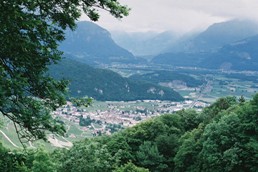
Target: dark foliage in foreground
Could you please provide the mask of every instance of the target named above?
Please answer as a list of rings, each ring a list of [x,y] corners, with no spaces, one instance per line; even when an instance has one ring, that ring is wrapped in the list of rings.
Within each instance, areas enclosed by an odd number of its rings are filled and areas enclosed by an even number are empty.
[[[183,110],[173,114],[169,114],[154,118],[139,124],[131,128],[126,129],[111,136],[103,136],[78,142],[69,150],[57,150],[50,154],[46,153],[41,149],[28,153],[16,152],[11,152],[1,147],[1,154],[0,165],[1,171],[35,171],[47,165],[48,168],[53,171],[130,171],[201,171],[258,171],[258,107],[258,94],[250,101],[239,100],[234,97],[219,98],[216,102],[199,113],[193,110]]]

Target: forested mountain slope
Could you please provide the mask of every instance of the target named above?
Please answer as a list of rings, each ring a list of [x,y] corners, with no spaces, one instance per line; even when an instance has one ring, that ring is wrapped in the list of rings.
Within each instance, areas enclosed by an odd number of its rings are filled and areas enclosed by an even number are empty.
[[[70,59],[64,59],[60,64],[56,65],[50,67],[50,74],[56,78],[65,78],[71,81],[69,88],[71,95],[77,97],[88,96],[98,100],[114,100],[118,101],[139,100],[147,99],[150,100],[164,100],[181,101],[184,99],[179,94],[171,89],[147,82],[143,81],[136,81],[126,78],[124,78],[118,74],[110,70],[100,69],[91,67],[87,65]]]
[[[197,112],[193,110],[183,110],[173,114],[169,114],[160,116],[141,123],[131,128],[126,129],[111,136],[102,136],[78,142],[70,149],[57,150],[50,154],[41,149],[22,152],[11,152],[0,145],[0,170],[29,171],[47,165],[47,169],[55,171],[83,171],[124,172],[128,169],[133,169],[133,171],[144,172],[149,171],[154,172],[159,171],[163,172],[170,171],[188,171],[215,172],[219,171],[232,172],[247,172],[245,171],[256,172],[258,169],[258,158],[257,154],[258,150],[258,120],[257,116],[258,112],[258,94],[251,100],[246,102],[244,98],[228,97],[219,99],[209,107],[205,108],[202,112]]]
[[[142,80],[158,84],[174,82],[172,81],[178,81],[185,84],[186,86],[191,87],[195,87],[199,86],[203,84],[203,81],[196,79],[186,74],[175,71],[167,71],[163,70],[165,71],[155,71],[150,73],[144,74],[137,74],[130,76],[130,80],[131,79],[139,81],[143,81]]]

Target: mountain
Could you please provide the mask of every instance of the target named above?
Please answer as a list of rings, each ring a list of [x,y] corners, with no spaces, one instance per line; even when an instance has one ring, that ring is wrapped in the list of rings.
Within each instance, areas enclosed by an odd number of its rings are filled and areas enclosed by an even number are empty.
[[[223,22],[219,23],[216,23],[210,26],[204,31],[200,33],[191,33],[186,35],[180,36],[168,31],[160,33],[148,32],[137,32],[133,33],[119,32],[112,32],[112,37],[117,44],[128,50],[137,56],[146,56],[150,58],[159,54],[167,53],[171,52],[176,53],[188,53],[205,52],[216,51],[223,46],[236,41],[258,34],[258,25],[250,21],[244,20],[232,20]]]
[[[136,56],[151,56],[156,55],[162,52],[173,44],[178,39],[176,35],[171,32],[167,31],[165,32],[160,33],[150,32],[135,32],[131,33],[121,32],[112,32],[112,37],[118,44],[131,52]]]
[[[218,69],[222,69],[229,70],[227,69],[240,70],[253,70],[257,71],[258,69],[258,35],[249,38],[238,41],[231,44],[229,44],[221,48],[218,52],[211,55],[204,59],[200,64],[201,67],[206,67]]]
[[[217,50],[223,46],[242,39],[258,34],[258,26],[257,24],[247,20],[232,20],[228,21],[219,23],[216,23],[207,28],[205,31],[198,34],[194,34],[181,39],[169,49],[167,49],[167,52],[200,52],[215,51]]]
[[[63,59],[58,65],[54,65],[50,66],[50,74],[54,77],[58,79],[67,78],[71,83],[69,87],[71,96],[77,97],[88,96],[98,100],[121,101],[142,100],[146,99],[151,100],[166,100],[179,101],[183,100],[182,96],[176,92],[171,89],[154,84],[142,81],[136,81],[125,78],[114,72],[109,70],[94,68],[87,65],[86,64],[69,59]]]
[[[251,37],[226,45],[214,52],[208,52],[178,53],[167,53],[159,55],[152,59],[152,63],[179,66],[198,67],[216,69],[222,69],[227,70],[231,69],[236,70],[251,70],[258,71],[258,48],[257,50],[258,42],[258,35],[256,35]]]
[[[91,22],[83,21],[85,22],[78,22],[77,27],[75,31],[67,30],[65,34],[66,39],[61,43],[60,48],[67,56],[71,56],[80,61],[90,64],[100,64],[105,63],[103,64],[116,63],[137,63],[137,58],[135,58],[133,54],[117,45],[112,39],[110,33],[106,30],[99,26]]]

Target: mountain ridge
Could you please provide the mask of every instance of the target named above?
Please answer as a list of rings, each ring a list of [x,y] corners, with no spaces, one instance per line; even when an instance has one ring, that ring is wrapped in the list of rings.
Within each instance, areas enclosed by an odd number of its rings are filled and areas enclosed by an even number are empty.
[[[170,48],[172,49],[167,49],[167,52],[205,52],[216,51],[225,45],[253,36],[257,34],[258,34],[258,24],[248,20],[230,20],[225,22],[215,23],[213,24],[203,31],[198,34],[194,34],[182,39],[181,39],[175,44]]]
[[[198,67],[215,69],[232,70],[230,69],[237,70],[251,70],[258,71],[258,51],[256,47],[258,44],[258,35],[254,36],[231,43],[224,46],[215,52],[199,52],[187,53],[181,52],[183,53],[165,53],[157,56],[153,58],[152,63],[161,64],[168,64],[176,66]]]
[[[82,63],[76,61],[71,59],[63,59],[58,65],[54,65],[50,66],[50,73],[54,78],[59,79],[65,78],[71,81],[69,88],[71,95],[75,97],[81,97],[85,96],[92,97],[95,99],[103,101],[121,101],[142,100],[146,99],[151,100],[161,100],[182,101],[183,99],[181,95],[173,90],[169,88],[163,87],[156,84],[151,83],[142,81],[136,81],[125,78],[114,72],[110,70],[94,68]]]
[[[131,53],[125,49],[116,44],[111,37],[110,33],[105,29],[92,22],[83,21],[77,23],[77,28],[75,31],[67,30],[65,34],[66,39],[60,44],[60,50],[64,52],[66,56],[71,56],[77,60],[88,64],[92,64],[97,65],[95,64],[126,63],[138,63],[137,58]]]

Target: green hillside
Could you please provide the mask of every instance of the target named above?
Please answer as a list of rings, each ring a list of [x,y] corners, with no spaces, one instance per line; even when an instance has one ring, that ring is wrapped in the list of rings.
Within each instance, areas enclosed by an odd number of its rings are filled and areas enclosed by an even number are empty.
[[[171,82],[176,80],[184,82],[188,87],[196,87],[201,85],[204,83],[200,80],[198,80],[188,75],[184,74],[174,71],[156,71],[151,73],[145,74],[137,74],[130,77],[130,79],[138,80],[142,80],[158,84],[161,83],[167,82]]]
[[[150,119],[135,126],[124,130],[110,136],[105,136],[88,139],[75,143],[73,147],[69,149],[59,149],[51,153],[46,152],[43,148],[24,151],[11,151],[7,149],[0,144],[0,171],[33,171],[38,168],[46,166],[53,171],[75,171],[124,172],[128,171],[139,172],[161,172],[174,171],[178,172],[182,171],[187,172],[198,171],[207,172],[216,172],[220,171],[229,172],[245,172],[243,171],[256,172],[258,169],[258,137],[257,120],[258,106],[258,93],[251,101],[246,101],[242,98],[231,97],[221,98],[201,112],[197,112],[194,110],[181,110],[176,113],[164,115]]]
[[[50,66],[50,74],[56,78],[65,78],[71,81],[69,88],[71,96],[77,97],[88,96],[98,100],[120,101],[141,100],[145,99],[152,100],[164,100],[181,101],[184,99],[179,94],[171,89],[157,85],[158,84],[149,83],[145,81],[137,81],[122,77],[118,74],[112,71],[103,69],[93,68],[85,64],[74,61],[69,59],[65,59],[58,65]]]

